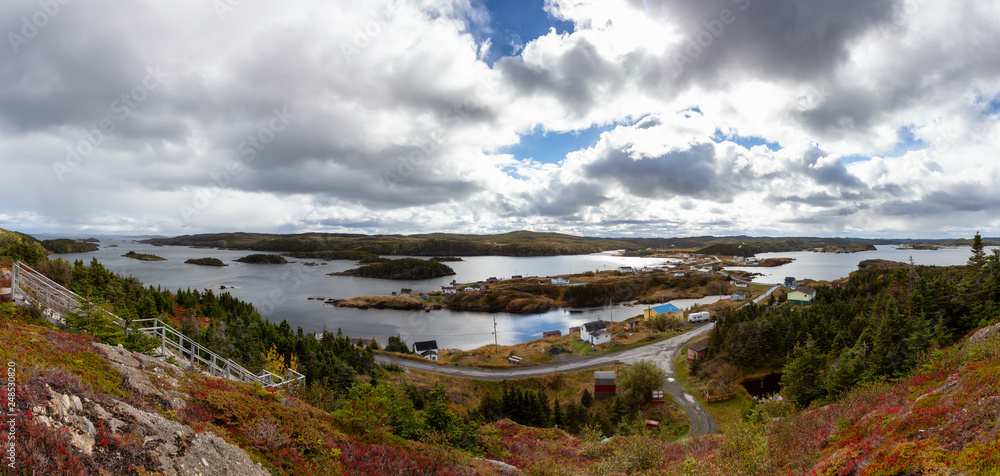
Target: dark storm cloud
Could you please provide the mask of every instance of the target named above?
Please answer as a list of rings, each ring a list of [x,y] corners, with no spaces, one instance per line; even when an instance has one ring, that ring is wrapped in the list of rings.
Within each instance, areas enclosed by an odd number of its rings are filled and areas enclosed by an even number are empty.
[[[610,91],[622,84],[624,80],[621,68],[600,55],[594,45],[584,38],[575,38],[572,44],[550,63],[536,64],[526,62],[520,57],[506,57],[495,63],[494,68],[502,74],[505,80],[521,94],[543,97],[551,96],[556,98],[577,117],[585,116],[601,98],[600,93],[604,91]]]
[[[732,192],[728,186],[729,179],[719,175],[715,147],[711,144],[698,144],[686,150],[670,152],[657,157],[642,157],[636,160],[628,151],[617,148],[609,148],[596,160],[588,165],[586,171],[588,177],[595,180],[613,181],[634,195],[647,198],[669,198],[675,196],[703,198],[724,201],[731,200]]]
[[[777,79],[812,79],[827,73],[847,59],[849,43],[860,35],[892,17],[896,0],[846,0],[834,2],[822,0],[709,0],[697,1],[675,0],[630,0],[635,9],[649,9],[651,14],[664,18],[679,26],[686,41],[673,54],[661,59],[666,62],[660,66],[673,69],[673,60],[678,57],[688,59],[681,74],[687,81],[697,78],[715,80],[722,71],[753,71],[755,75]]]
[[[581,218],[574,216],[589,207],[598,206],[608,200],[603,187],[597,184],[585,182],[576,182],[568,183],[552,182],[548,188],[532,193],[523,193],[511,196],[503,194],[496,195],[493,205],[495,212],[504,217],[535,216],[555,217],[563,220],[576,221]]]
[[[827,160],[820,164],[820,159],[824,158],[827,154],[819,148],[814,148],[805,154],[804,159],[804,172],[818,184],[842,187],[853,189],[859,189],[866,186],[857,177],[849,173],[841,159],[831,160]]]
[[[878,208],[881,213],[892,216],[904,216],[911,215],[928,216],[933,215],[938,216],[966,212],[996,212],[996,203],[1000,202],[1000,193],[992,189],[984,189],[980,184],[964,184],[965,186],[955,187],[947,191],[935,191],[917,200],[894,200],[886,202]]]

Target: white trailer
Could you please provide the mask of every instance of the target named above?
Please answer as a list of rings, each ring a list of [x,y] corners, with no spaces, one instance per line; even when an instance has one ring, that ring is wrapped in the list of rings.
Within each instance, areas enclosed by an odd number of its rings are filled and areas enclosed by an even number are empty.
[[[692,323],[705,322],[709,320],[710,316],[709,312],[704,311],[700,312],[692,313],[688,315],[688,321]]]

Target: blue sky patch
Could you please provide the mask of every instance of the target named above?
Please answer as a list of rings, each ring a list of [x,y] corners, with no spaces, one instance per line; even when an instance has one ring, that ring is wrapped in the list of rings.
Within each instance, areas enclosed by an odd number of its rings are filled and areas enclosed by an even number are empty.
[[[912,126],[901,127],[897,132],[898,140],[894,149],[886,155],[890,157],[898,157],[904,155],[910,151],[926,149],[928,145],[923,141],[916,138],[913,132]]]
[[[851,155],[847,156],[843,156],[841,159],[843,164],[845,165],[857,162],[861,162],[871,160],[871,156],[857,155]]]
[[[975,100],[975,107],[982,115],[988,118],[994,117],[1000,114],[1000,95],[990,97],[982,94],[978,94]]]
[[[732,141],[745,148],[749,149],[755,146],[765,145],[772,151],[778,151],[783,148],[777,143],[768,141],[762,137],[754,136],[726,135],[720,130],[716,130],[716,131],[711,138],[714,142],[719,143],[726,141]]]
[[[555,28],[558,33],[573,32],[573,22],[562,21],[551,17],[544,11],[544,0],[521,0],[517,1],[503,0],[481,0],[481,4],[489,11],[491,18],[490,23],[485,31],[473,31],[474,36],[480,42],[488,38],[492,39],[491,53],[485,60],[491,65],[500,58],[506,56],[516,56],[527,42],[544,35],[548,33],[550,28]]]
[[[565,158],[568,153],[594,146],[600,138],[601,133],[613,129],[616,125],[594,126],[584,130],[569,132],[558,132],[535,130],[530,134],[522,135],[518,144],[502,148],[497,152],[510,154],[519,160],[530,158],[543,163],[557,163]]]

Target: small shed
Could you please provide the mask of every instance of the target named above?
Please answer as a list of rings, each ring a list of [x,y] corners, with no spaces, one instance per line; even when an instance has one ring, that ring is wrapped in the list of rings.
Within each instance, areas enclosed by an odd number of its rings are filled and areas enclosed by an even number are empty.
[[[659,422],[654,420],[645,420],[645,427],[650,429],[654,429],[659,428]]]
[[[616,371],[594,371],[594,395],[596,399],[600,399],[612,397],[616,394]]]
[[[558,337],[562,335],[560,330],[553,330],[551,331],[545,331],[541,334],[543,338],[554,337]]]
[[[416,342],[413,344],[415,352],[425,358],[430,360],[437,361],[438,359],[438,346],[435,339],[428,341],[424,341]]]
[[[580,334],[581,330],[581,326],[576,326],[574,327],[570,327],[568,330],[568,334],[571,335],[576,334]]]
[[[701,322],[707,322],[710,318],[710,314],[706,311],[699,312],[688,314],[688,321],[692,323]]]
[[[796,281],[795,277],[789,277],[785,277],[785,279],[783,284],[787,287],[792,288],[796,287]]]
[[[402,288],[400,292],[400,295],[403,296],[408,296],[412,293],[412,289],[408,288]]]
[[[746,300],[746,293],[743,291],[737,291],[731,294],[731,300],[734,301],[742,301]]]
[[[611,341],[611,334],[605,329],[600,329],[590,334],[592,345],[600,345]]]
[[[652,405],[661,405],[665,403],[664,390],[652,390],[651,401]]]
[[[628,329],[632,330],[638,328],[639,321],[633,320],[626,322],[626,324]]]
[[[698,361],[702,360],[707,357],[708,341],[705,339],[693,343],[688,346],[687,351],[687,361]]]

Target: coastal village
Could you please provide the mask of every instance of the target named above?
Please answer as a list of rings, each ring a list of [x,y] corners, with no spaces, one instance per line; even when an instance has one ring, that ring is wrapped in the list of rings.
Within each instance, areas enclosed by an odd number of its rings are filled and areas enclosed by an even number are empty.
[[[720,311],[771,298],[766,304],[777,305],[786,301],[791,305],[807,306],[815,297],[815,289],[794,277],[786,277],[782,283],[755,283],[753,273],[723,269],[730,266],[764,267],[779,266],[792,260],[787,258],[760,260],[754,257],[701,255],[691,252],[678,252],[663,256],[669,260],[658,266],[621,266],[615,269],[568,275],[538,277],[517,275],[506,277],[491,276],[474,282],[459,282],[455,280],[436,291],[416,291],[409,287],[387,295],[374,295],[340,300],[326,299],[325,304],[366,309],[401,309],[429,312],[447,308],[464,308],[454,305],[462,299],[486,300],[490,296],[522,295],[521,299],[539,299],[529,290],[556,287],[564,289],[592,285],[608,285],[621,288],[637,283],[660,282],[660,287],[630,297],[622,305],[635,310],[615,319],[612,309],[607,317],[561,329],[542,330],[540,337],[524,343],[507,346],[489,346],[471,351],[449,348],[447,343],[436,339],[412,342],[411,350],[426,360],[455,365],[501,367],[545,363],[578,355],[591,355],[658,340],[682,333],[710,321]],[[716,299],[708,304],[695,304],[683,309],[669,302],[674,299],[703,299],[707,297]],[[367,345],[375,339],[356,339],[359,345]],[[616,303],[611,299],[595,305]],[[488,309],[471,309],[487,313]]]

